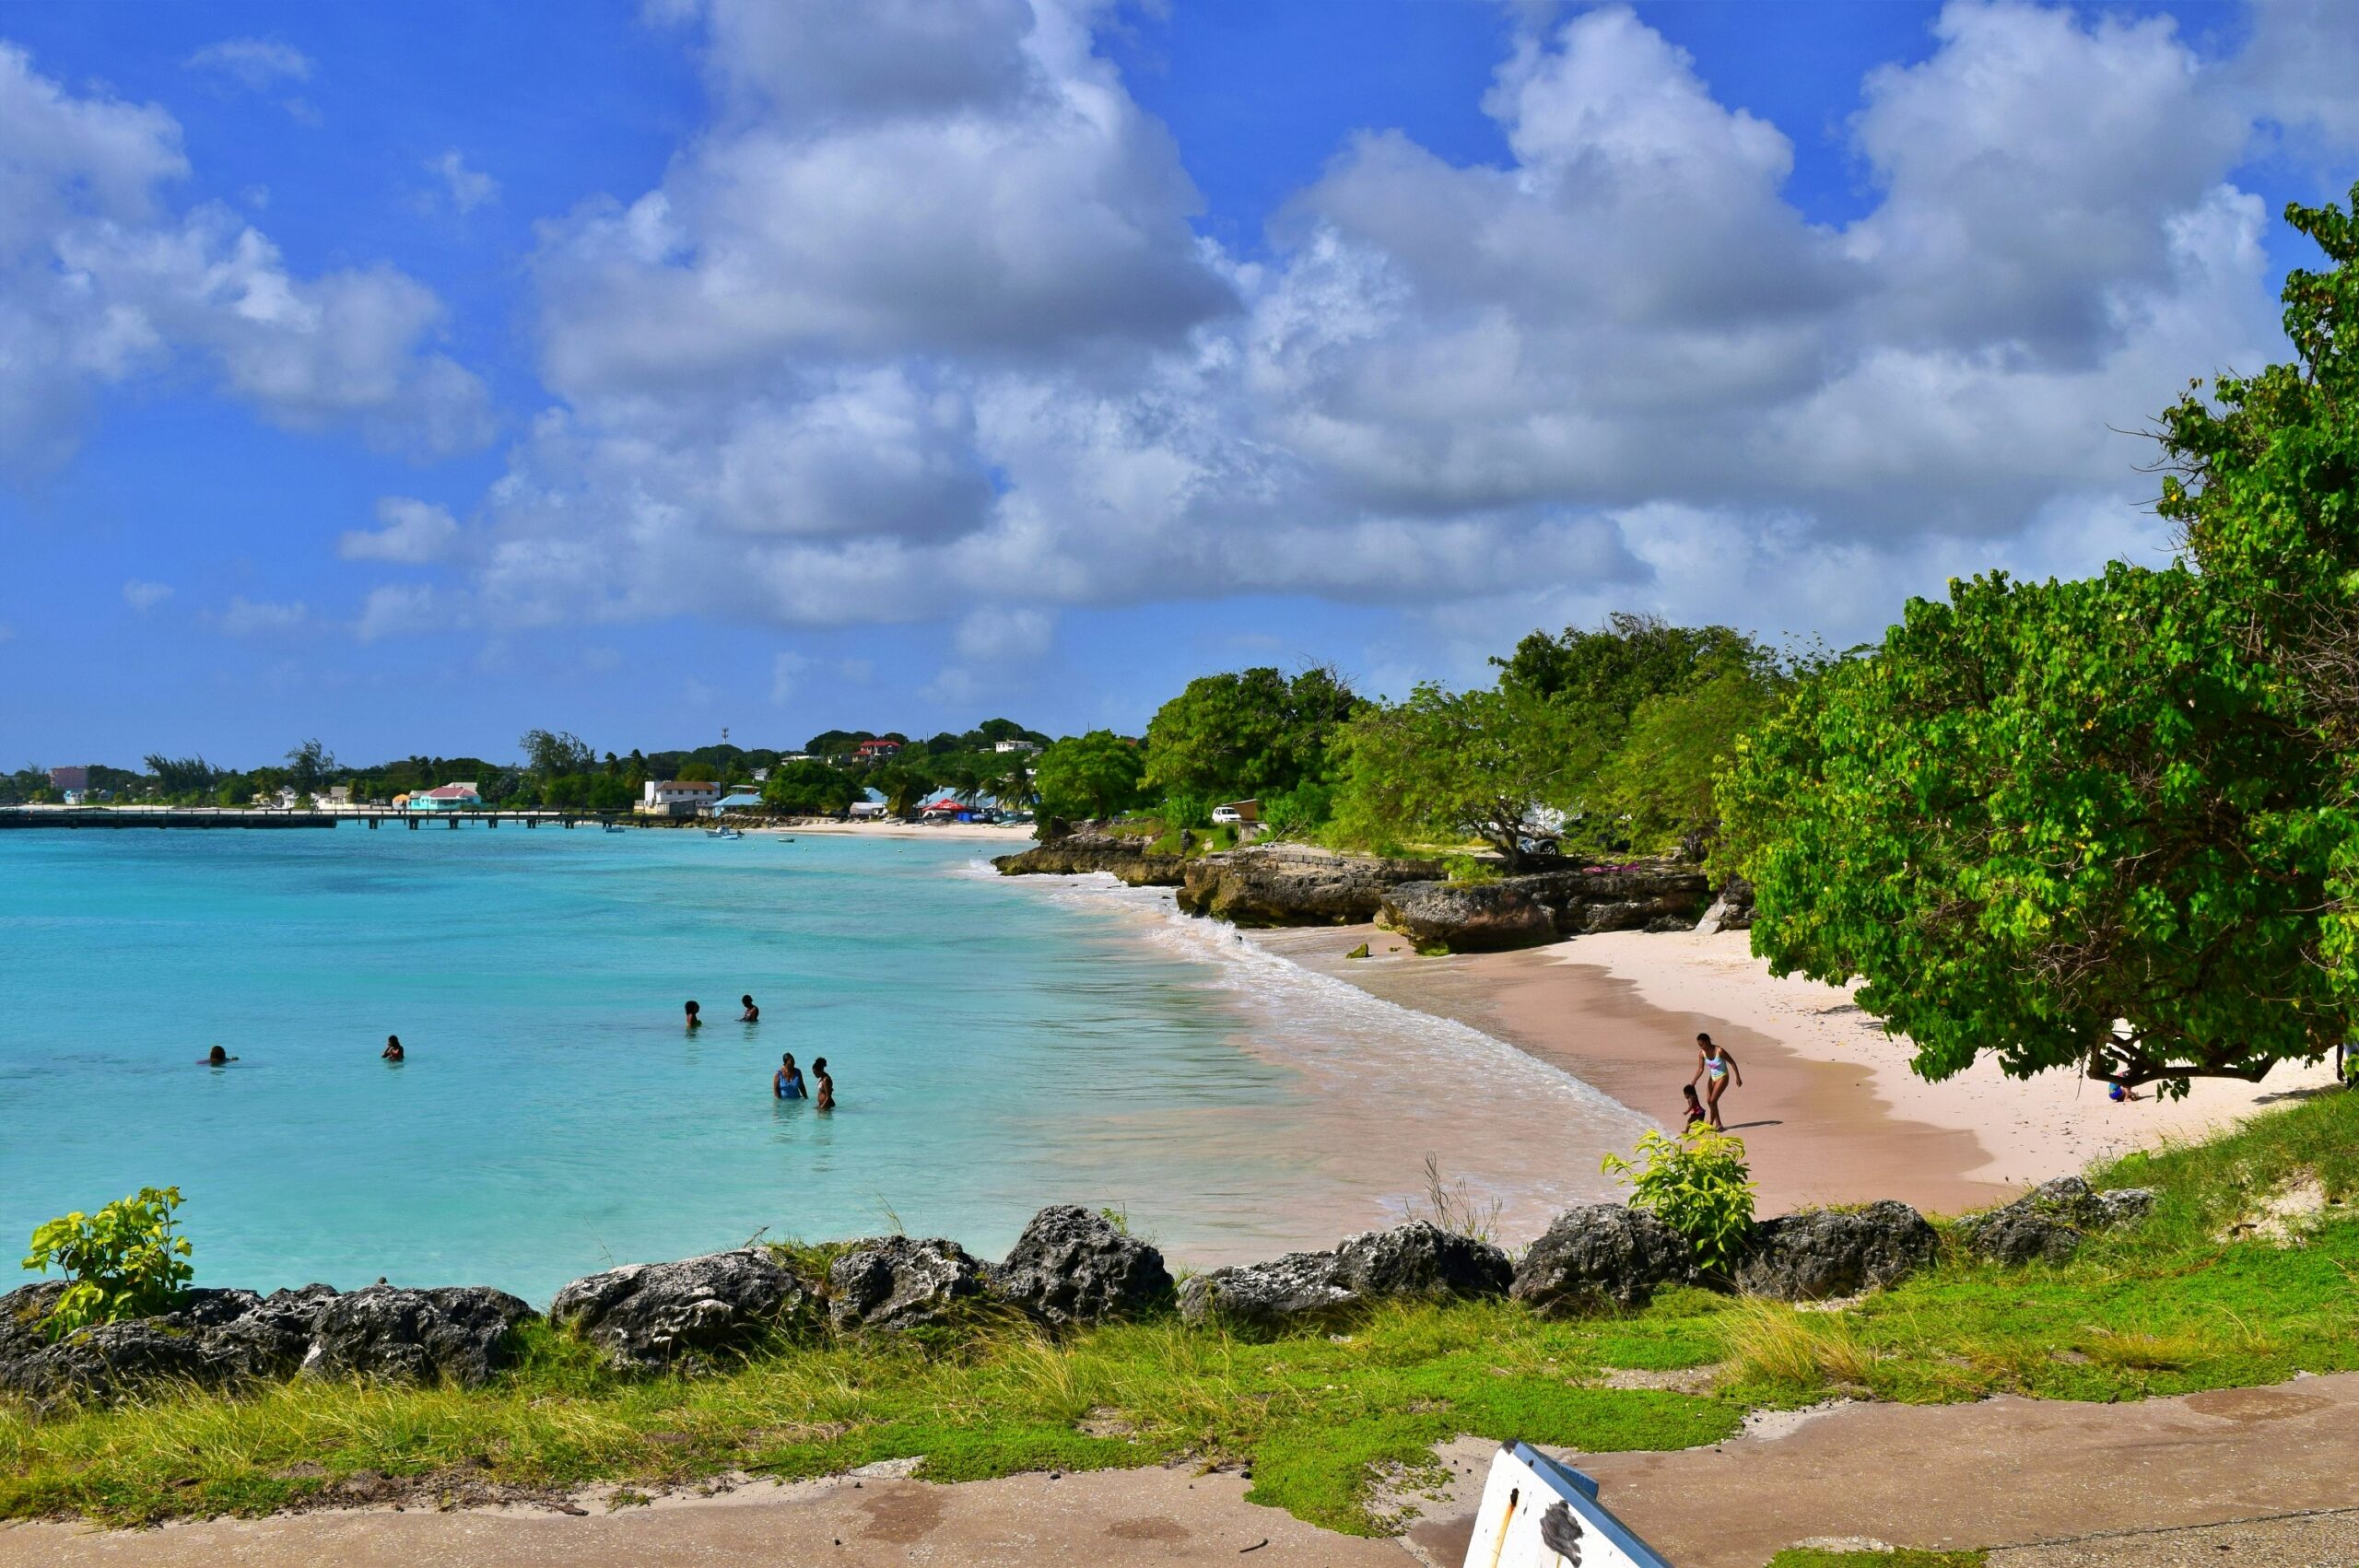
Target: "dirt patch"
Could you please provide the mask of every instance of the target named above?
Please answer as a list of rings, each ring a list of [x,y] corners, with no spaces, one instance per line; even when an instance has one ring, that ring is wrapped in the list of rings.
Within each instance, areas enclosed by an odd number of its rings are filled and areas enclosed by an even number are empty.
[[[2304,1173],[2278,1188],[2275,1192],[2215,1235],[2222,1243],[2248,1239],[2265,1240],[2281,1248],[2303,1246],[2330,1202],[2322,1185],[2315,1173]]]
[[[895,1545],[915,1545],[933,1534],[942,1525],[947,1503],[938,1489],[920,1483],[867,1492],[857,1504],[867,1517],[864,1535],[873,1539]]]
[[[1137,1518],[1118,1520],[1107,1526],[1106,1534],[1116,1539],[1135,1541],[1151,1541],[1175,1544],[1191,1539],[1191,1532],[1177,1519],[1165,1515],[1151,1515]]]
[[[1710,1363],[1704,1366],[1676,1369],[1606,1369],[1599,1380],[1599,1386],[1609,1389],[1669,1391],[1695,1395],[1706,1395],[1711,1392],[1722,1369],[1722,1363]]]

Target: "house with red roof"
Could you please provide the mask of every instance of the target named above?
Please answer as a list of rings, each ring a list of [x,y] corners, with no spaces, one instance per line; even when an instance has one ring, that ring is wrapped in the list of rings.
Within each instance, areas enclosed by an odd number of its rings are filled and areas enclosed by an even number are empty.
[[[480,807],[483,803],[475,782],[452,782],[428,790],[410,793],[405,808],[412,811],[458,810]]]
[[[857,760],[867,761],[878,760],[897,755],[902,748],[903,743],[883,738],[875,738],[860,743],[854,749],[854,755]]]

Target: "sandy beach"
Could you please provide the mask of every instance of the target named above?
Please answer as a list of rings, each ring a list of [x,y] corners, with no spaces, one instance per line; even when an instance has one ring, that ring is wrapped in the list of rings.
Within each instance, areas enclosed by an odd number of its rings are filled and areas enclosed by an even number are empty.
[[[2281,1066],[2263,1085],[2198,1080],[2187,1100],[2110,1103],[2100,1085],[2066,1071],[2009,1081],[1988,1062],[1944,1082],[1930,1083],[1910,1073],[1908,1043],[1886,1036],[1844,989],[1773,976],[1750,953],[1746,934],[1602,934],[1513,953],[1417,958],[1402,938],[1367,926],[1254,932],[1255,943],[1390,1000],[1468,1024],[1560,1068],[1661,1123],[1677,1125],[1683,1085],[1695,1070],[1694,1035],[1708,1030],[1731,1052],[1745,1081],[1723,1098],[1723,1118],[1746,1141],[1766,1213],[1810,1204],[1896,1198],[1941,1213],[1979,1207],[2101,1157],[2214,1129],[2266,1105],[2331,1084],[2328,1067]],[[1363,941],[1372,947],[1367,960],[1343,956]],[[1480,1094],[1481,1084],[1459,1084],[1444,1092]]]
[[[745,829],[747,833],[787,837],[808,836],[832,836],[883,839],[956,839],[977,840],[1006,845],[1006,852],[1014,852],[1033,843],[1035,830],[1032,825],[970,823],[948,823],[938,825],[854,823],[827,821],[780,827],[754,827]]]

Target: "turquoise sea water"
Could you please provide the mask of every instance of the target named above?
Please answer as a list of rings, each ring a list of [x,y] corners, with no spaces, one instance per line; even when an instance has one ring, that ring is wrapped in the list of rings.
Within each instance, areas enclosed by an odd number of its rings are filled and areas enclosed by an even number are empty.
[[[1306,990],[1173,939],[1168,916],[1139,901],[979,875],[974,843],[469,828],[370,832],[350,825],[330,832],[5,833],[0,848],[0,1245],[13,1245],[42,1219],[150,1185],[179,1184],[202,1281],[246,1285],[490,1282],[533,1297],[612,1262],[678,1257],[769,1235],[945,1234],[995,1255],[1044,1201],[1123,1206],[1182,1255],[1235,1256],[1333,1233],[1330,1214],[1412,1187],[1421,1134],[1387,1152],[1362,1147],[1321,1051],[1347,1034],[1355,1051],[1466,1049],[1384,1004]],[[830,1059],[842,1108],[831,1117],[771,1097],[768,1080],[782,1051]],[[681,1001],[695,997],[711,1022],[692,1039],[681,1028]],[[743,991],[761,1001],[759,1025],[733,1023]],[[222,1071],[196,1064],[217,1042],[241,1059]],[[377,1059],[388,1032],[409,1047],[404,1065]]]

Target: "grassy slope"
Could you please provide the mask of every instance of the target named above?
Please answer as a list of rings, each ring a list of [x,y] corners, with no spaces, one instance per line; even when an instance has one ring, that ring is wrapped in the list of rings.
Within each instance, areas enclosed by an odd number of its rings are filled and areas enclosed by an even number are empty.
[[[284,1507],[360,1470],[539,1489],[606,1480],[677,1484],[738,1469],[797,1478],[918,1454],[933,1479],[1142,1465],[1181,1456],[1251,1465],[1255,1499],[1344,1531],[1384,1530],[1368,1510],[1377,1475],[1430,1464],[1429,1445],[1463,1431],[1592,1450],[1682,1447],[1727,1436],[1751,1408],[1803,1403],[1840,1387],[1912,1402],[1968,1399],[1994,1391],[2096,1399],[2280,1381],[2297,1370],[2359,1369],[2353,1317],[2359,1230],[2334,1209],[2304,1247],[2212,1241],[2215,1231],[2297,1173],[2316,1174],[2334,1199],[2359,1191],[2359,1094],[2335,1094],[2268,1116],[2220,1142],[2120,1162],[2102,1180],[2162,1186],[2166,1197],[2151,1223],[2091,1243],[2069,1266],[2009,1270],[1957,1258],[1845,1313],[1816,1313],[1680,1290],[1630,1316],[1550,1325],[1505,1302],[1386,1308],[1336,1336],[1311,1333],[1260,1344],[1165,1321],[1099,1329],[1055,1341],[1020,1325],[778,1350],[720,1377],[627,1380],[606,1375],[577,1346],[536,1330],[526,1363],[485,1391],[391,1389],[305,1381],[236,1398],[194,1394],[112,1410],[37,1415],[0,1403],[0,1517],[71,1513],[118,1522]],[[1711,1395],[1597,1387],[1607,1368],[1675,1369],[1719,1364]]]

